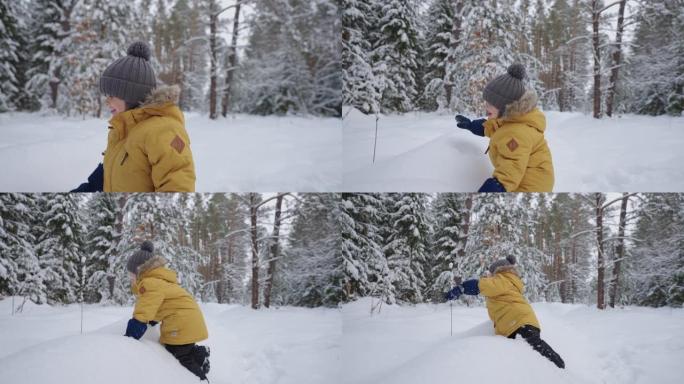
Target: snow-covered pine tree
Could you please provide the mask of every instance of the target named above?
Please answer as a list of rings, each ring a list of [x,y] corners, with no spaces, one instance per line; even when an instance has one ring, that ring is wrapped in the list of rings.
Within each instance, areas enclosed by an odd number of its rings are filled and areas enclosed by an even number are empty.
[[[342,79],[340,67],[340,16],[336,1],[326,0],[311,2],[296,0],[258,0],[255,4],[254,14],[250,23],[249,45],[240,67],[243,95],[241,102],[242,109],[250,113],[267,114],[297,113],[336,116],[340,116],[342,99]]]
[[[0,0],[0,113],[16,109],[15,101],[19,96],[21,86],[17,78],[17,68],[19,64],[21,55],[20,48],[23,43],[19,30],[20,26],[14,7],[16,2],[5,0]]]
[[[382,2],[374,2],[374,12],[379,14],[377,24],[378,32],[371,58],[377,85],[381,96],[381,107],[383,111],[394,112],[405,112],[413,110],[418,93],[417,74],[419,67],[419,39],[417,5],[414,0],[391,0]]]
[[[344,301],[341,243],[340,229],[338,223],[339,195],[331,193],[319,194],[308,193],[299,195],[299,201],[296,207],[297,216],[293,220],[287,246],[283,251],[282,275],[280,286],[288,289],[290,293],[280,294],[275,297],[284,297],[286,301],[280,304],[288,304],[311,307],[324,306],[333,307]]]
[[[429,288],[430,298],[437,300],[441,300],[444,294],[453,287],[455,277],[464,277],[466,271],[458,269],[464,266],[458,261],[465,257],[465,251],[468,238],[473,197],[471,194],[442,193],[437,195],[431,206],[431,211],[434,218],[434,228],[430,259],[432,282]]]
[[[38,208],[42,213],[39,220],[43,224],[37,240],[36,252],[40,260],[41,267],[44,271],[44,280],[47,287],[47,301],[66,304],[80,301],[86,287],[86,272],[87,251],[84,244],[85,226],[79,214],[80,197],[75,194],[59,193],[39,195]]]
[[[428,195],[418,193],[408,193],[396,194],[392,193],[387,195],[386,201],[387,213],[385,220],[387,224],[385,242],[383,250],[386,256],[398,302],[411,303],[422,303],[426,284],[425,269],[427,265],[427,255],[431,228],[428,213]]]
[[[631,95],[627,101],[630,110],[640,114],[658,115],[666,113],[677,116],[681,114],[684,109],[684,45],[684,2],[680,0],[656,0],[658,1],[641,2],[637,15],[638,24],[634,33],[633,50],[628,68],[630,76],[626,79]]]
[[[35,251],[36,239],[31,229],[38,218],[38,212],[36,208],[35,195],[23,194],[0,194],[0,254],[0,295],[12,295],[23,296],[36,303],[45,303],[47,299],[47,290],[43,280],[44,276],[38,255]]]
[[[450,49],[462,42],[454,40],[460,32],[462,20],[460,16],[455,16],[455,12],[460,11],[463,6],[463,1],[443,0],[433,0],[424,16],[425,20],[423,23],[426,27],[424,32],[425,38],[426,73],[423,80],[426,85],[422,98],[424,108],[431,110],[443,109],[449,105],[452,94],[450,82],[446,77],[447,60],[456,60],[453,56],[448,56]]]
[[[379,101],[380,97],[374,75],[370,55],[372,43],[369,39],[370,32],[376,21],[376,16],[373,12],[372,1],[368,0],[342,0],[342,64],[344,89],[343,90],[343,103],[354,107],[365,113],[379,113]]]
[[[344,287],[347,300],[352,300],[367,296],[376,297],[390,304],[395,302],[396,293],[392,284],[390,272],[386,258],[382,250],[383,242],[379,227],[383,210],[382,200],[384,195],[363,193],[356,193],[352,194],[343,194],[340,202],[339,215],[338,219],[341,233],[343,268],[345,279]]]
[[[127,260],[120,252],[122,248],[121,239],[123,228],[123,206],[126,200],[125,195],[94,194],[87,204],[86,211],[89,216],[87,235],[87,248],[90,253],[89,260],[89,268],[91,272],[88,278],[86,301],[93,302],[125,304],[131,299],[128,273],[125,268]]]
[[[36,0],[31,8],[32,12],[31,19],[33,23],[29,26],[34,32],[34,38],[31,42],[32,62],[31,69],[26,73],[29,78],[26,89],[30,96],[39,99],[44,108],[58,109],[61,103],[70,103],[63,94],[62,82],[69,65],[67,58],[72,46],[73,20],[72,14],[79,0]]]
[[[628,271],[636,291],[633,296],[637,304],[657,307],[664,306],[683,306],[684,300],[684,196],[680,194],[648,194],[638,212],[636,226],[633,236],[638,240],[630,252],[631,269]]]

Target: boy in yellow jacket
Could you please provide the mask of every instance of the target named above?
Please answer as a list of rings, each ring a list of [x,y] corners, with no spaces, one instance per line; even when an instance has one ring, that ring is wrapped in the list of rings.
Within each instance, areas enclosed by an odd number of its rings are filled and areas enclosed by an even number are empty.
[[[178,284],[176,273],[165,267],[166,261],[163,257],[153,255],[153,243],[146,241],[141,244],[140,249],[131,256],[127,263],[127,270],[132,274],[132,290],[137,299],[132,319],[129,320],[125,335],[139,340],[146,331],[148,323],[153,326],[161,321],[160,342],[165,345],[166,349],[178,359],[181,364],[202,380],[207,380],[206,375],[209,370],[209,348],[194,344],[208,338],[208,333],[201,310],[191,295]]]
[[[71,192],[195,192],[195,172],[189,137],[184,127],[184,116],[177,105],[180,93],[179,86],[157,86],[154,72],[149,62],[151,49],[143,42],[136,42],[129,47],[126,56],[115,61],[106,68],[100,79],[100,92],[107,96],[106,103],[112,114],[109,124],[108,142],[103,161],[88,178],[88,182],[82,184]]]
[[[546,125],[545,116],[536,106],[538,98],[534,91],[525,89],[523,81],[526,75],[524,67],[519,64],[513,64],[508,68],[507,73],[497,77],[488,83],[483,92],[488,119],[471,120],[461,115],[456,115],[457,127],[469,130],[475,135],[490,137],[490,143],[487,151],[494,168],[493,176],[486,180],[477,192],[551,192],[554,184],[554,172],[551,153],[544,136]]]
[[[532,308],[523,295],[524,285],[515,268],[515,257],[509,255],[507,258],[495,261],[489,268],[491,277],[467,280],[452,289],[445,297],[449,300],[457,298],[462,294],[473,295],[482,294],[486,299],[486,305],[490,319],[494,322],[495,333],[513,339],[519,335],[529,343],[533,348],[560,368],[566,368],[563,360],[545,341],[540,338],[540,325]]]

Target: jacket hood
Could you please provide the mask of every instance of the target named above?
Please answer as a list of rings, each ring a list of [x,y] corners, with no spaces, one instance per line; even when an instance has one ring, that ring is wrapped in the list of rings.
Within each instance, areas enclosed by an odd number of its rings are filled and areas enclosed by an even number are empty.
[[[161,86],[156,88],[149,94],[145,100],[141,105],[141,109],[142,108],[153,106],[158,106],[170,103],[174,104],[178,104],[179,100],[180,92],[180,87],[177,85],[172,85],[170,86]]]
[[[140,281],[144,278],[152,277],[161,279],[173,283],[177,283],[177,276],[175,272],[165,267],[168,262],[166,259],[160,256],[153,256],[153,257],[138,267],[137,280]]]
[[[524,285],[517,272],[514,265],[508,266],[503,266],[496,269],[495,274],[500,274],[504,278],[511,282],[520,293],[522,294],[524,290]]]
[[[496,120],[502,120],[502,123],[510,122],[513,123],[521,123],[533,128],[541,133],[545,132],[546,124],[546,119],[543,113],[536,107],[538,99],[536,92],[532,90],[528,90],[520,99],[508,105],[507,106],[502,117]]]

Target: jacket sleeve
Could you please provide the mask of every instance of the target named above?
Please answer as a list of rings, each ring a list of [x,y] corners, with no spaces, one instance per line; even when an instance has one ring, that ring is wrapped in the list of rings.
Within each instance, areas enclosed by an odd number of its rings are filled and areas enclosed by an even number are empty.
[[[504,187],[506,191],[516,191],[526,171],[532,148],[530,140],[523,135],[518,135],[508,134],[500,138],[497,138],[497,142],[496,146],[499,160],[495,169],[493,175]]]
[[[484,277],[479,280],[478,286],[480,290],[480,294],[487,297],[495,297],[505,293],[507,289],[506,283],[503,279],[495,277]]]
[[[142,281],[138,289],[139,295],[135,305],[133,317],[140,322],[147,323],[152,320],[154,320],[159,308],[164,300],[164,294],[161,285],[148,281]]]
[[[163,129],[159,134],[148,138],[145,145],[148,158],[151,168],[151,176],[156,192],[195,192],[195,176],[194,165],[188,139],[180,135],[171,129]]]
[[[99,192],[103,191],[103,165],[104,164],[100,163],[91,174],[87,179],[87,182],[81,184],[76,188],[69,192]]]

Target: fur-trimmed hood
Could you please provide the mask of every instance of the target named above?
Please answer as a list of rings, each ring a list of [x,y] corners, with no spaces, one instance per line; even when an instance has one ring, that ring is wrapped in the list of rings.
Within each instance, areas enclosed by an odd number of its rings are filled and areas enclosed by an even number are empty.
[[[149,94],[145,100],[141,105],[141,107],[159,106],[168,103],[172,103],[177,105],[179,101],[180,91],[180,87],[177,85],[172,85],[170,86],[161,86],[156,88]]]
[[[524,115],[534,110],[537,105],[538,99],[537,93],[533,90],[529,88],[521,97],[521,98],[507,105],[505,109],[502,117],[507,118],[513,118],[519,116]]]
[[[163,267],[169,262],[163,257],[157,255],[152,257],[148,260],[142,264],[137,267],[136,274],[140,280],[143,274],[156,268]]]
[[[498,267],[494,270],[494,274],[498,273],[509,272],[513,273],[518,276],[519,276],[515,265],[503,265]]]

